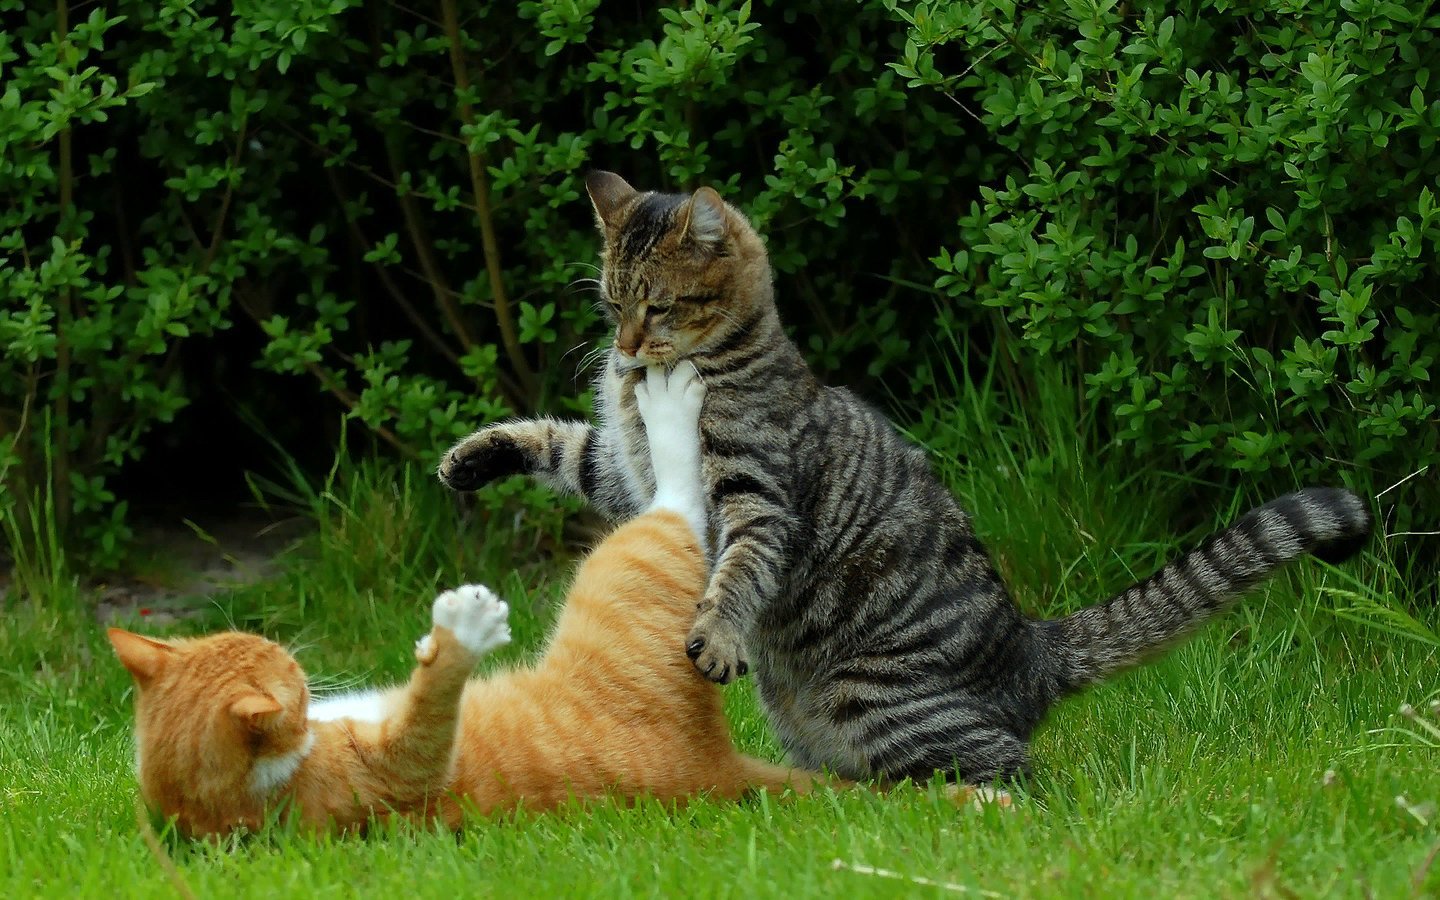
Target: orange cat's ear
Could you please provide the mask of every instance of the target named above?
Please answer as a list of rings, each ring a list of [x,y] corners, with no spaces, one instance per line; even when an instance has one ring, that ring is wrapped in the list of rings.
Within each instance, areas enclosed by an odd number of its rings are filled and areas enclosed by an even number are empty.
[[[175,648],[166,642],[150,638],[121,629],[112,627],[107,630],[107,636],[121,662],[139,684],[143,685],[154,679],[175,652]]]
[[[682,214],[686,236],[690,239],[704,246],[713,246],[723,241],[727,232],[728,218],[724,202],[715,190],[707,186],[699,188],[686,203]]]
[[[624,207],[638,192],[621,177],[611,172],[595,170],[585,175],[585,185],[602,231],[618,224],[618,214]]]
[[[267,731],[273,726],[281,713],[283,708],[279,702],[269,695],[257,691],[243,696],[233,702],[230,707],[230,712],[248,728],[257,732]]]

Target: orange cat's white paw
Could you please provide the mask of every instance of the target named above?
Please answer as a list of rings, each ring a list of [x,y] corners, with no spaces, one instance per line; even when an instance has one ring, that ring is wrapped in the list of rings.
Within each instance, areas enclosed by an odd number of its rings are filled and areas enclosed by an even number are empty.
[[[635,387],[636,404],[653,445],[658,440],[667,445],[666,450],[672,444],[683,453],[693,446],[697,451],[699,446],[698,424],[706,393],[706,388],[694,364],[686,359],[668,373],[660,366],[647,367],[646,380]]]
[[[701,471],[701,439],[699,425],[706,389],[693,363],[686,359],[667,375],[659,366],[648,367],[645,381],[635,387],[636,404],[645,426],[656,490],[652,507],[671,509],[686,517],[701,543],[706,539],[706,518],[705,495]]]
[[[480,585],[463,585],[438,595],[433,607],[433,625],[449,629],[461,644],[476,655],[481,655],[509,644],[511,637],[508,621],[508,605],[487,588]]]

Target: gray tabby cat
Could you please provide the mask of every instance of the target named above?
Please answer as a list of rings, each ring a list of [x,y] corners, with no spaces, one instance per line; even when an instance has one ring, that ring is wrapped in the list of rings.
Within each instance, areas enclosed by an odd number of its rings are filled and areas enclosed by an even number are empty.
[[[1227,607],[1278,568],[1305,553],[1336,561],[1358,552],[1371,528],[1371,513],[1359,497],[1342,489],[1310,488],[1263,505],[1147,579],[1105,602],[1057,620],[1029,620],[1014,605],[961,508],[933,474],[923,451],[901,439],[882,416],[845,389],[820,385],[780,326],[764,244],[743,215],[706,187],[689,196],[637,191],[615,174],[596,172],[585,179],[604,240],[602,291],[617,331],[599,387],[599,424],[544,419],[487,426],[453,447],[439,467],[442,480],[456,490],[473,490],[498,477],[524,472],[583,496],[613,520],[629,517],[649,503],[654,483],[633,391],[648,366],[693,361],[708,388],[701,428],[709,511],[719,557],[685,646],[701,673],[723,684],[754,669],[763,706],[795,765],[828,768],[845,777],[927,778],[938,769],[980,784],[1026,773],[1030,735],[1055,701],[1160,651]]]

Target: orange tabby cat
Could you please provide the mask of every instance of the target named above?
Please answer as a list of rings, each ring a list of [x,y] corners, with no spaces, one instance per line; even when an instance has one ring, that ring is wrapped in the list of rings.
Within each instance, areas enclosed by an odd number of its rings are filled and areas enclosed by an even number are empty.
[[[418,665],[406,687],[312,703],[300,666],[283,648],[258,636],[236,633],[162,641],[111,628],[110,641],[135,680],[139,780],[147,802],[194,836],[223,834],[239,826],[258,828],[267,810],[286,800],[307,824],[338,828],[362,826],[372,814],[438,817],[454,828],[465,804],[484,812],[523,805],[534,810],[553,807],[572,798],[650,796],[673,802],[701,793],[734,799],[751,790],[809,789],[819,778],[742,755],[733,747],[718,688],[701,676],[679,649],[708,577],[697,421],[705,389],[687,362],[668,379],[656,369],[635,389],[656,469],[657,494],[648,512],[618,529],[581,565],[545,656],[536,665],[466,682],[478,658],[509,641],[506,605],[482,586],[464,586],[436,598],[431,632],[416,645]]]

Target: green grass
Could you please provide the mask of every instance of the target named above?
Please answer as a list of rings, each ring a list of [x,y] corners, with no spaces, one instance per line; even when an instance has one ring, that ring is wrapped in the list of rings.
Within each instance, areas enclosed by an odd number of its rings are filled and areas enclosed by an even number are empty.
[[[700,802],[682,811],[600,805],[561,814],[473,821],[460,836],[389,826],[365,838],[314,838],[279,828],[223,848],[162,841],[181,878],[196,895],[693,896],[697,897],[950,895],[958,891],[867,873],[866,866],[1005,896],[1157,897],[1239,895],[1406,897],[1440,893],[1440,862],[1425,870],[1440,843],[1440,749],[1396,713],[1402,701],[1421,706],[1440,685],[1436,611],[1420,599],[1434,574],[1401,567],[1383,542],[1341,570],[1307,562],[1163,659],[1061,706],[1035,741],[1036,781],[1015,812],[957,810],[928,789],[757,800],[738,806]],[[401,678],[436,589],[463,580],[487,581],[513,601],[516,643],[489,666],[533,653],[552,617],[570,565],[545,553],[543,535],[482,511],[465,520],[425,472],[359,463],[336,474],[322,491],[295,490],[287,499],[316,529],[285,561],[282,577],[217,598],[195,598],[202,615],[176,628],[190,633],[236,624],[290,641],[309,672],[333,684]],[[63,578],[35,578],[32,595],[9,600],[0,622],[0,896],[170,896],[177,890],[136,823],[128,683],[83,600]],[[1024,606],[1051,613],[1096,601],[1256,497],[1223,504],[1211,488],[1133,466],[1113,448],[1095,447],[1084,417],[1050,391],[1034,418],[998,407],[992,391],[978,390],[916,425],[965,501]],[[738,738],[748,751],[779,757],[747,682],[726,689]],[[1206,514],[1184,511],[1198,497],[1211,499]]]

